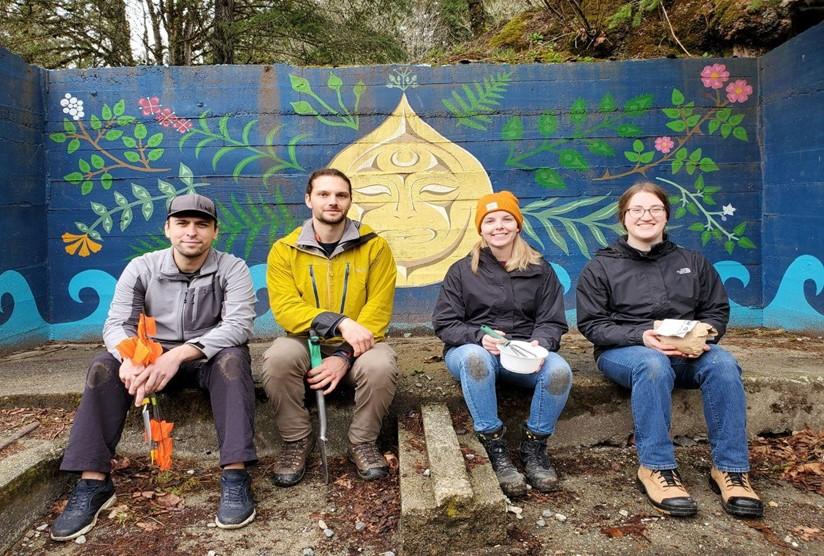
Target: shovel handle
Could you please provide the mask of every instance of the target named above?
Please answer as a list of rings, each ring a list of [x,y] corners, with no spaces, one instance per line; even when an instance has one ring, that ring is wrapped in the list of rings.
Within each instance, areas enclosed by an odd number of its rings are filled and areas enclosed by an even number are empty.
[[[325,404],[325,396],[322,390],[318,389],[316,392],[316,400],[319,418],[319,436],[321,441],[326,441],[327,422]],[[312,333],[308,340],[310,356],[310,362],[313,369],[322,364],[322,357],[319,342],[319,337]]]

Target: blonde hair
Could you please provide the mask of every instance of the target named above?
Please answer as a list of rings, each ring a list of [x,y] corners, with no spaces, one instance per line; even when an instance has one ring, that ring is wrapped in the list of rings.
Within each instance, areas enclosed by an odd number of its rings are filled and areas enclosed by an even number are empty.
[[[506,263],[505,268],[507,272],[511,272],[515,270],[524,270],[531,264],[538,264],[542,258],[542,255],[534,249],[518,234],[514,240],[512,255]],[[477,274],[479,265],[481,249],[488,247],[488,245],[482,237],[472,248],[470,253],[471,257],[471,269],[473,273]]]

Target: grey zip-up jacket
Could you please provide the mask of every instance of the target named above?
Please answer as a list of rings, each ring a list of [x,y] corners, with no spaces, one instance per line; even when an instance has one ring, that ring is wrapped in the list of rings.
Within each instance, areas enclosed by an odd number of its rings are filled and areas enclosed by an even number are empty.
[[[117,282],[114,295],[103,330],[103,339],[108,351],[121,360],[116,347],[123,340],[136,334],[140,312],[156,319],[157,334],[154,338],[168,349],[187,342],[198,348],[208,360],[224,348],[246,344],[252,335],[255,312],[255,293],[249,269],[244,261],[232,255],[212,249],[200,270],[192,275],[182,274],[173,259],[172,248],[148,253],[134,259],[127,265]]]

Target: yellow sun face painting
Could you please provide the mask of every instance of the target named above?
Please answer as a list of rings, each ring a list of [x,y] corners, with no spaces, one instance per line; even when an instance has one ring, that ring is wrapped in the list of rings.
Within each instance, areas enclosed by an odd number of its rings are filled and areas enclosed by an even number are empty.
[[[397,287],[416,287],[440,282],[451,264],[466,255],[478,238],[474,225],[474,215],[477,199],[492,191],[491,182],[483,166],[471,153],[451,142],[422,120],[413,110],[404,94],[393,113],[376,129],[336,155],[329,165],[349,175],[353,186],[353,206],[349,217],[367,224],[388,241],[392,249],[398,269]]]

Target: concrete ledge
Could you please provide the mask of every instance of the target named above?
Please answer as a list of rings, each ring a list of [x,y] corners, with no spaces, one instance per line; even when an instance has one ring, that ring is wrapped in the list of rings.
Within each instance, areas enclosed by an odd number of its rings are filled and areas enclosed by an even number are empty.
[[[457,515],[463,512],[466,505],[472,501],[473,493],[455,432],[453,428],[448,408],[444,404],[422,406],[421,410],[427,455],[431,471],[432,487],[436,506],[444,509],[449,515]]]

